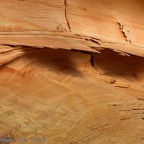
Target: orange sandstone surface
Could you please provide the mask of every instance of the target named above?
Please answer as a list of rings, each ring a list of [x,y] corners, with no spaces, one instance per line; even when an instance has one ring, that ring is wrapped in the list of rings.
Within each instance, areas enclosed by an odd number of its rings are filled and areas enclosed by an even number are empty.
[[[6,143],[15,144],[26,143],[30,144],[34,143],[43,144],[144,144],[144,0],[45,0],[0,0],[0,144]]]

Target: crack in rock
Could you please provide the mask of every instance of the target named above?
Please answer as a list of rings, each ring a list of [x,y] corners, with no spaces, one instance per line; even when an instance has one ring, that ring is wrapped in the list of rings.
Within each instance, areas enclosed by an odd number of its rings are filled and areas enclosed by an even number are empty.
[[[67,12],[67,8],[68,4],[67,6],[67,0],[64,0],[65,10],[65,17],[67,24],[67,25],[69,29],[69,31],[71,31],[71,27],[68,19]]]
[[[130,30],[128,25],[125,25],[120,22],[117,22],[120,27],[121,31],[126,39],[127,42],[132,43],[132,42],[129,36]]]

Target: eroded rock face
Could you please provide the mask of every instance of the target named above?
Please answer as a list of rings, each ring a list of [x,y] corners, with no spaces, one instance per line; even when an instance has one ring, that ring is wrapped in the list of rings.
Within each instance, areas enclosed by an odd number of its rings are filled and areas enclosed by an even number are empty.
[[[31,138],[41,138],[45,143],[52,144],[65,144],[69,143],[74,144],[112,144],[110,143],[125,144],[129,143],[134,144],[144,143],[144,127],[144,53],[144,0],[123,0],[119,1],[109,0],[34,0],[0,0],[0,101],[0,138],[10,138],[10,143],[19,144],[20,138],[25,138],[29,143],[33,143]]]

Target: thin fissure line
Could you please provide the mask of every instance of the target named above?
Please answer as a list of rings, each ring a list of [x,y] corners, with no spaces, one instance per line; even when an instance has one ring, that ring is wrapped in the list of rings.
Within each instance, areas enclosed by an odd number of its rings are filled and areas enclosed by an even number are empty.
[[[71,28],[67,15],[67,0],[64,0],[65,10],[65,16],[68,27],[71,32]]]

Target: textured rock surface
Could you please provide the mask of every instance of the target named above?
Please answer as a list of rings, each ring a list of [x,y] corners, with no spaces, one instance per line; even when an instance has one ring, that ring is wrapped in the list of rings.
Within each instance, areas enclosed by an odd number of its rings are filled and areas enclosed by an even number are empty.
[[[11,139],[10,143],[15,144],[19,144],[22,137],[26,139],[25,143],[34,143],[31,138],[45,138],[44,144],[118,144],[144,144],[144,53],[144,0],[108,0],[14,0],[0,0],[0,96],[0,138]],[[42,142],[37,141],[38,144]]]

